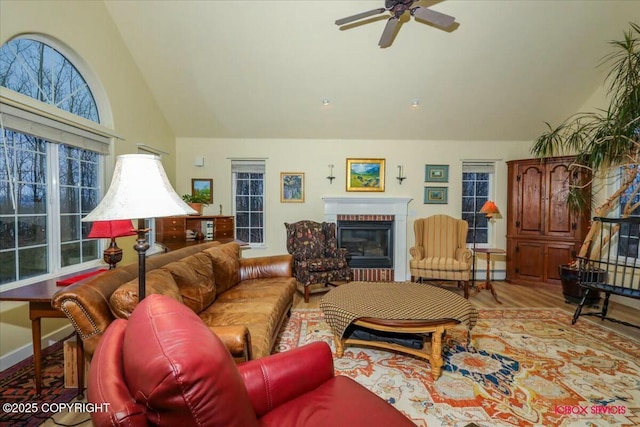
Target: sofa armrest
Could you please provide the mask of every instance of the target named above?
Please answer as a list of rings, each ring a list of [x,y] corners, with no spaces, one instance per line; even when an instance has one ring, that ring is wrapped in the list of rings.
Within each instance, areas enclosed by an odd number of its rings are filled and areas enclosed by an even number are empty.
[[[415,260],[420,260],[424,258],[424,247],[422,246],[413,246],[415,247],[411,247],[409,251],[414,261]]]
[[[252,279],[268,278],[273,277],[293,277],[292,263],[293,257],[289,254],[283,255],[269,256],[250,258],[240,258],[240,281]]]
[[[245,383],[251,402],[258,417],[262,416],[280,405],[316,388],[334,376],[334,370],[332,354],[329,346],[324,342],[315,342],[305,346],[244,363],[238,366],[241,375]]]
[[[77,283],[61,289],[52,297],[52,306],[65,313],[83,341],[85,355],[90,358],[93,354],[103,333],[115,318],[110,309],[109,302],[110,296],[119,286],[135,277],[130,274],[126,268],[118,268],[107,272],[88,280]]]
[[[243,325],[231,325],[227,326],[208,326],[220,339],[229,351],[236,362],[242,362],[251,360],[252,356],[251,351],[251,343],[249,331],[247,327]]]

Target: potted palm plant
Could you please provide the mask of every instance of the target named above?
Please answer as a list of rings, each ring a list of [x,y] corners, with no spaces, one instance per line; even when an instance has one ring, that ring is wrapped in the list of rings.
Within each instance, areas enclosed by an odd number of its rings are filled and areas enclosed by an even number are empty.
[[[606,216],[620,204],[621,196],[629,191],[640,170],[638,166],[640,162],[640,25],[630,22],[630,28],[625,32],[622,40],[609,41],[613,51],[605,56],[601,65],[609,66],[605,81],[609,103],[608,108],[595,112],[575,114],[556,127],[547,124],[549,130],[537,138],[531,150],[535,157],[542,158],[566,154],[576,155],[576,159],[571,168],[585,169],[591,172],[593,193],[600,191],[606,183],[606,178],[618,173],[620,174],[620,187],[597,206],[591,206],[594,216]],[[583,211],[596,198],[586,192],[588,187],[583,181],[570,183],[567,202],[574,211]],[[636,201],[640,186],[636,186],[620,211],[625,218],[640,207],[640,203]],[[591,226],[580,248],[578,257],[596,257],[600,254],[588,254],[592,238],[599,230]],[[560,266],[571,276],[571,266]],[[567,289],[568,293],[573,295],[573,290]]]
[[[195,210],[197,211],[197,215],[202,215],[203,207],[208,206],[209,198],[208,194],[204,194],[199,192],[194,193],[196,194],[186,194],[182,195],[182,199],[188,204]]]

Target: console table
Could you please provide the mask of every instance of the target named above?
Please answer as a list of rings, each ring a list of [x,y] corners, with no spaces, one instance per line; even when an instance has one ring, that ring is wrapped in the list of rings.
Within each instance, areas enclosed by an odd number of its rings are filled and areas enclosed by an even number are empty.
[[[57,281],[72,276],[79,274],[73,273],[62,277],[54,278],[18,288],[6,291],[0,293],[0,301],[28,302],[29,306],[29,317],[31,321],[35,377],[36,394],[40,395],[42,387],[41,332],[41,318],[68,318],[63,312],[56,309],[51,305],[51,300],[54,294],[63,287],[55,285]],[[84,388],[84,352],[82,344],[82,339],[76,334],[78,344],[76,348],[77,354],[77,374],[78,396],[83,398]]]

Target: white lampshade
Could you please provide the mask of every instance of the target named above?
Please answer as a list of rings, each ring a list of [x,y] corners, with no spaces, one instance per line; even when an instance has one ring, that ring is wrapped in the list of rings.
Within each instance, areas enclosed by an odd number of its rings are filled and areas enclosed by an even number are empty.
[[[158,156],[141,154],[118,155],[113,176],[108,192],[95,209],[82,219],[83,222],[125,219],[136,219],[193,214],[197,212],[185,203],[172,187],[168,179]]]

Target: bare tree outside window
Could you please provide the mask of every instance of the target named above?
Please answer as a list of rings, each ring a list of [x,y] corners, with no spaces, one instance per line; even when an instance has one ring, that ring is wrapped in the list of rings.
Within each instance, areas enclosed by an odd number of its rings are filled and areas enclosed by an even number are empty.
[[[100,195],[99,183],[102,155],[96,152],[69,145],[48,135],[38,135],[39,127],[35,126],[25,129],[7,127],[3,124],[0,135],[0,285],[53,273],[63,268],[99,259],[98,241],[87,238],[91,224],[83,224],[80,219],[96,206]],[[27,38],[18,38],[5,43],[0,49],[0,85],[6,88],[86,119],[99,123],[97,104],[85,80],[68,59],[55,49],[45,43]]]

